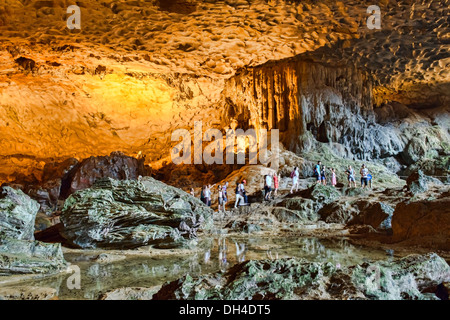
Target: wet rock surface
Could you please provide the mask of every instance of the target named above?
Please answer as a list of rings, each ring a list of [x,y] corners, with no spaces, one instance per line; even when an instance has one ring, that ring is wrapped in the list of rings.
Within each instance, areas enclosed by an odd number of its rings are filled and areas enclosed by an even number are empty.
[[[152,300],[153,295],[160,289],[160,286],[156,286],[152,288],[138,287],[128,288],[121,288],[104,293],[100,295],[99,300]]]
[[[0,300],[51,300],[57,298],[57,290],[53,288],[46,288],[27,286],[19,286],[21,287],[7,288],[0,288]]]
[[[288,259],[249,261],[236,265],[225,273],[218,273],[194,277],[187,275],[182,278],[166,284],[154,295],[153,299],[215,300],[280,299],[378,299],[382,300],[415,299],[438,299],[435,294],[423,292],[449,280],[450,274],[450,266],[436,254],[412,255],[394,262],[376,262],[341,268],[329,263],[317,263],[296,259]]]
[[[0,275],[21,274],[37,273],[46,274],[57,273],[63,271],[68,267],[63,255],[60,244],[52,244],[29,240],[0,239]]]
[[[197,238],[197,230],[208,226],[211,221],[212,210],[207,207],[197,199],[182,191],[151,178],[147,177],[139,181],[119,181],[111,179],[98,180],[92,188],[81,190],[71,195],[66,201],[61,217],[64,227],[62,235],[75,245],[84,248],[132,248],[146,245],[165,246],[172,247],[184,244],[187,240]]]

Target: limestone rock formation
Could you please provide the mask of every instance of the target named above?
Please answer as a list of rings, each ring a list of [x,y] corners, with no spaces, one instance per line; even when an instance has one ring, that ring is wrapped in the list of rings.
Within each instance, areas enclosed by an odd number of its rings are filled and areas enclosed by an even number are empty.
[[[298,223],[316,221],[318,218],[317,213],[315,209],[315,205],[314,200],[297,197],[289,198],[283,201],[273,208],[272,213],[279,221],[284,222]]]
[[[439,198],[435,199],[412,200],[399,203],[395,208],[392,220],[393,237],[398,241],[411,241],[439,249],[446,250],[450,250],[450,202],[449,193],[448,191]]]
[[[448,155],[448,139],[443,116],[436,117],[423,126],[432,128],[445,145],[437,146],[436,139],[422,139],[431,133],[416,126],[423,120],[392,125],[398,114],[408,115],[403,108],[389,108],[393,103],[426,111],[443,106],[442,115],[448,113],[448,45],[447,0],[430,0],[382,1],[379,5],[385,18],[381,31],[367,28],[367,2],[355,0],[333,2],[321,0],[304,2],[294,1],[232,0],[224,2],[200,0],[178,1],[106,1],[86,3],[73,1],[5,0],[0,7],[0,31],[2,42],[0,49],[0,136],[0,182],[11,182],[21,173],[39,179],[45,164],[74,157],[78,160],[92,156],[104,156],[117,149],[129,155],[146,154],[146,163],[157,169],[170,162],[171,133],[178,128],[192,129],[194,121],[203,120],[205,127],[224,129],[235,121],[243,128],[280,128],[286,148],[295,152],[314,149],[317,142],[330,144],[337,154],[351,158],[382,159],[391,162],[398,170],[398,159],[408,165],[419,160],[422,155],[434,159]],[[70,4],[79,4],[82,14],[82,31],[68,29],[65,11]],[[379,117],[371,110],[373,104],[393,111],[380,112],[387,117]],[[375,118],[384,122],[381,126]]]
[[[318,212],[322,220],[328,223],[340,223],[348,225],[346,226],[359,225],[369,225],[374,228],[388,229],[391,227],[390,223],[394,210],[390,205],[376,200],[372,201],[366,199],[349,201],[349,199],[343,199],[342,201],[334,202],[327,205]]]
[[[185,244],[187,239],[195,239],[197,235],[197,230],[208,227],[211,220],[212,210],[204,205],[200,200],[176,188],[167,185],[152,178],[146,177],[139,181],[126,180],[120,181],[109,178],[98,180],[94,183],[93,187],[75,192],[66,200],[61,218],[64,226],[63,236],[75,245],[84,248],[133,248],[146,245],[154,245],[158,247],[172,247]]]
[[[62,271],[67,265],[62,253],[61,244],[48,244],[37,241],[34,241],[34,227],[36,215],[39,209],[39,204],[21,191],[13,189],[9,187],[3,187],[0,197],[0,275],[31,273],[52,273]]]
[[[11,238],[21,240],[34,240],[34,227],[36,215],[39,209],[39,204],[21,191],[22,190],[16,190],[10,187],[2,187],[0,195],[0,238]]]
[[[417,170],[410,175],[407,180],[407,185],[408,189],[412,194],[421,193],[428,191],[429,187],[429,185],[442,185],[441,181],[435,178],[427,176],[421,171],[423,170]]]
[[[0,239],[0,275],[20,274],[39,273],[46,273],[44,274],[61,272],[67,268],[67,263],[64,259],[60,244],[51,244],[30,240],[19,240],[4,238]]]
[[[143,161],[132,157],[127,156],[120,152],[113,152],[109,156],[91,157],[82,161],[72,174],[70,185],[69,194],[79,190],[91,187],[97,179],[107,177],[118,180],[135,180],[140,176],[146,176],[147,172]]]
[[[387,300],[410,299],[438,299],[433,293],[424,293],[429,289],[449,280],[450,276],[450,268],[444,259],[435,254],[412,255],[399,260],[390,262],[386,261],[372,262],[349,267],[339,268],[330,263],[319,263],[296,259],[262,260],[251,260],[234,266],[225,273],[217,273],[193,278],[189,275],[164,285],[153,297],[153,299],[213,300],[284,299],[374,299]]]

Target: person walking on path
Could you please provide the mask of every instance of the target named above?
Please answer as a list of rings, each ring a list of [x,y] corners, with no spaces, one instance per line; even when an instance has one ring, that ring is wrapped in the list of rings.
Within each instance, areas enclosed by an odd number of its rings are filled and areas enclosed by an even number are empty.
[[[264,182],[265,186],[264,184],[265,195],[264,198],[267,202],[268,201],[270,200],[270,196],[272,192],[272,176],[268,174],[269,175],[265,175],[264,180],[265,180]]]
[[[205,203],[207,206],[211,206],[211,185],[207,185],[205,189],[205,193],[204,195],[205,199]]]
[[[296,190],[297,193],[299,185],[298,187],[299,172],[298,167],[295,167],[292,173],[291,172],[292,184],[292,188],[291,186],[290,194],[294,193],[293,192],[294,186]]]
[[[246,182],[246,180],[242,180],[241,187],[242,192],[242,196],[244,200],[244,205],[247,205],[248,204],[248,200],[245,188]]]
[[[228,184],[230,183],[226,182],[225,183],[222,187],[223,195],[223,208],[225,213],[226,209],[226,207],[225,209],[226,204],[228,201],[228,192],[227,194]]]
[[[373,178],[370,172],[367,176],[369,185],[369,188],[372,189],[372,180]]]
[[[355,189],[356,187],[355,174],[354,170],[351,165],[349,165],[347,171],[346,169],[346,173],[348,177],[348,185],[350,189],[352,183],[353,181],[354,187]]]
[[[246,182],[246,180],[242,180],[242,182],[237,184],[236,189],[236,198],[235,207],[236,209],[239,203],[240,207],[241,205],[245,205],[247,202],[245,198],[245,190],[244,186]],[[243,202],[243,204],[240,203]]]
[[[361,178],[361,186],[363,189],[367,187],[368,185],[368,177],[369,171],[367,167],[363,164],[360,170]]]
[[[326,168],[324,164],[321,169],[321,182],[324,186],[325,185],[327,184],[326,179]]]
[[[223,208],[223,212],[225,212],[223,199],[224,199],[223,193],[223,189],[221,185],[219,185],[218,188],[218,210],[219,214],[221,212],[221,208]]]
[[[321,177],[321,161],[317,161],[319,162],[315,165],[314,171],[314,175],[316,176],[316,178],[318,184],[322,182]]]
[[[200,196],[200,200],[205,204],[206,204],[205,197],[206,189],[206,185],[203,185],[202,188]]]
[[[273,175],[274,191],[273,195],[275,199],[276,195],[277,196],[279,185],[279,177],[277,172],[276,171]]]
[[[332,186],[336,187],[337,182],[335,170],[334,168],[331,168],[331,182]]]

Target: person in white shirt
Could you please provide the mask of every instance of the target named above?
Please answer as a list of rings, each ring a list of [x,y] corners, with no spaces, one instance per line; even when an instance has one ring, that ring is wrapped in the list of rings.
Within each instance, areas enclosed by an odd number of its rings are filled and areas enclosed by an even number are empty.
[[[223,189],[221,185],[219,185],[218,188],[218,212],[221,212],[221,208],[222,209],[223,209],[222,211],[225,212],[224,203],[224,193]]]
[[[368,186],[368,180],[369,171],[367,167],[363,164],[360,171],[361,177],[361,187],[364,188]]]
[[[272,181],[273,183],[272,176],[270,175],[266,175],[264,181],[265,179],[264,191],[265,189],[265,200],[269,201],[272,191]]]
[[[245,196],[244,198],[245,193],[244,184],[245,180],[243,180],[242,183],[238,183],[236,189],[236,198],[235,207],[236,209],[238,204],[241,205],[245,204]],[[241,200],[242,202],[244,204],[241,204]]]
[[[295,188],[297,193],[298,189],[299,170],[298,167],[295,167],[293,173],[291,174],[292,180],[292,186],[290,191],[291,195],[293,192],[294,186]]]

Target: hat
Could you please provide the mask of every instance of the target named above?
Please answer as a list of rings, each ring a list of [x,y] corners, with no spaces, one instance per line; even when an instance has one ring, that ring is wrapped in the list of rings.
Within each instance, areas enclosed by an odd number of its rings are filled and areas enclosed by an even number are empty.
[[[246,183],[246,180],[242,180],[243,183]]]

